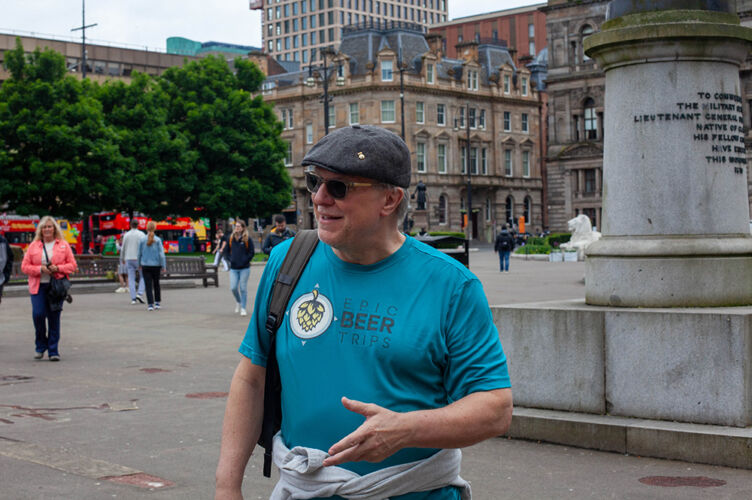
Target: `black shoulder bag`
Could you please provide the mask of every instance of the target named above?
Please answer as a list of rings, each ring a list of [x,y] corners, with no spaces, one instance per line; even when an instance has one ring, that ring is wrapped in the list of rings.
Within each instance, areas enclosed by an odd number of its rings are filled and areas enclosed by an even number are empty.
[[[63,301],[72,302],[72,297],[70,297],[69,292],[71,285],[70,281],[66,275],[59,279],[51,275],[47,295],[49,306],[51,311],[59,311],[63,309]],[[43,250],[49,266],[51,262],[43,242],[42,241]]]
[[[264,411],[262,429],[258,442],[264,449],[264,458],[263,473],[264,477],[270,477],[272,460],[273,438],[281,426],[282,415],[281,408],[281,383],[279,369],[276,357],[276,333],[283,320],[286,308],[292,293],[318,242],[317,230],[302,230],[295,236],[282,264],[272,289],[270,304],[265,327],[270,337],[270,344],[266,367],[264,402]]]

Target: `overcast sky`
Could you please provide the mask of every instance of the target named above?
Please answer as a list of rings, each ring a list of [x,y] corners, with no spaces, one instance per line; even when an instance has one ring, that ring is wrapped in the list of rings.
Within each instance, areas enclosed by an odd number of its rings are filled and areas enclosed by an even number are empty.
[[[216,41],[261,47],[260,11],[250,11],[246,0],[86,0],[86,25],[97,23],[97,27],[87,29],[87,39],[94,43],[106,42],[110,45],[147,47],[154,50],[164,50],[167,37],[180,36],[199,41]],[[72,33],[71,28],[82,26],[82,0],[1,0],[0,5],[0,32],[27,35],[31,32],[36,36],[53,35],[57,38],[80,38],[80,31]],[[449,19],[504,9],[536,4],[543,1],[518,0],[448,0]]]

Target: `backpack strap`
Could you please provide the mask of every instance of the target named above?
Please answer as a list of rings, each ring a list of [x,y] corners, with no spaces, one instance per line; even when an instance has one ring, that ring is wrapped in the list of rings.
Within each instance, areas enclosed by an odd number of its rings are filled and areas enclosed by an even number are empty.
[[[264,401],[264,411],[261,434],[258,443],[265,448],[264,457],[263,473],[264,477],[270,477],[271,473],[273,438],[281,423],[281,381],[276,356],[276,333],[282,322],[288,302],[318,242],[318,235],[316,230],[301,230],[294,238],[277,275],[272,290],[269,308],[265,326],[270,338],[270,344],[266,367]]]

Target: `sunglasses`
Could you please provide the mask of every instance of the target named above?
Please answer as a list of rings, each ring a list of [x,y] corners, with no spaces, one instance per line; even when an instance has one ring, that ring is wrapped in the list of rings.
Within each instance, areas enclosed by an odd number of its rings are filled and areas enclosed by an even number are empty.
[[[353,187],[362,187],[375,185],[379,183],[353,182],[346,182],[334,179],[327,180],[311,172],[305,172],[306,186],[309,192],[313,194],[317,193],[321,185],[326,185],[327,191],[334,199],[341,199],[345,198],[349,189]]]

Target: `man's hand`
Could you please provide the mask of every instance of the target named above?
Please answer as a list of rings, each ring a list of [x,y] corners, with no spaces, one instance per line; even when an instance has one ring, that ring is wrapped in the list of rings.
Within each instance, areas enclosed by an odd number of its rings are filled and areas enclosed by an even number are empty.
[[[323,462],[324,466],[333,466],[348,462],[362,461],[379,462],[387,458],[406,446],[412,433],[408,414],[394,412],[374,404],[365,403],[343,397],[341,402],[345,408],[366,417],[366,421],[353,432],[332,446],[327,452],[331,455]]]

